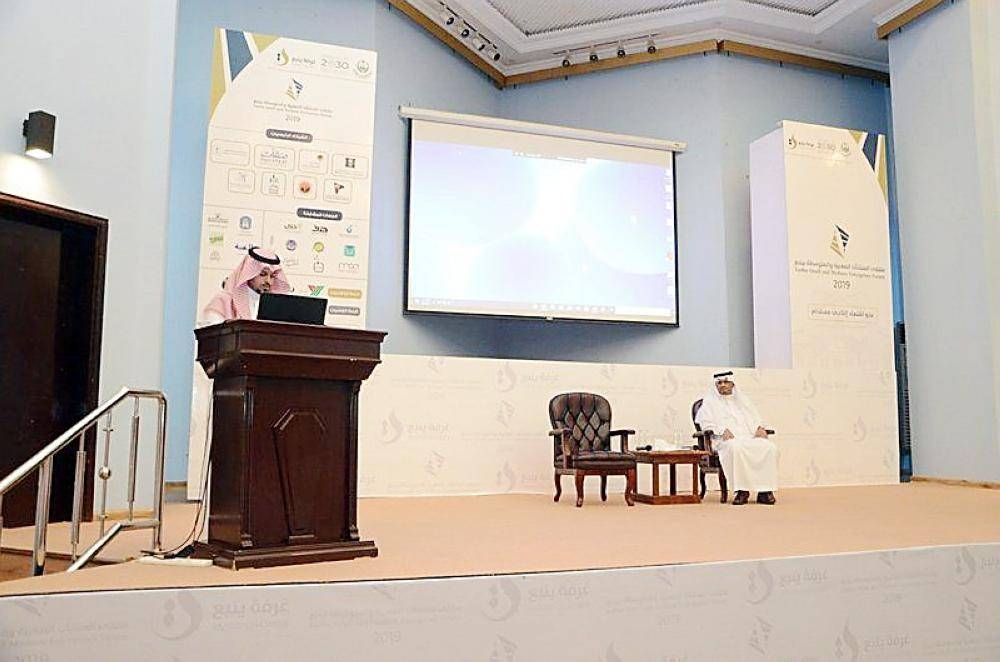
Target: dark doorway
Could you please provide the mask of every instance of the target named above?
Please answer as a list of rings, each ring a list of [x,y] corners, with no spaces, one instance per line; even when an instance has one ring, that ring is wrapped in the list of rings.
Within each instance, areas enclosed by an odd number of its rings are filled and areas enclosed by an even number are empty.
[[[107,228],[105,219],[0,193],[0,264],[4,267],[5,286],[0,294],[0,426],[0,476],[5,476],[97,406]],[[72,443],[56,457],[53,473],[50,521],[59,521],[71,518],[76,445]],[[34,519],[37,471],[6,495],[3,504],[4,526],[29,525]],[[92,519],[95,435],[92,431],[86,438],[87,462],[83,517]]]

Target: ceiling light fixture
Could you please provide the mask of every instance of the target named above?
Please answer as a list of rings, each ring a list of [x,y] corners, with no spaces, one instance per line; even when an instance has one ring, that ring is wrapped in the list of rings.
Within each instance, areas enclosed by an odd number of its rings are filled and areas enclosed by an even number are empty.
[[[648,54],[653,54],[658,50],[652,37],[649,37],[647,41],[647,50],[646,48]]]
[[[478,51],[482,51],[486,48],[486,43],[478,34],[473,37],[471,41],[471,45]]]
[[[592,47],[590,51],[589,57],[589,61],[593,63],[594,63],[598,62],[599,58],[597,53],[595,49]]]
[[[456,15],[446,8],[441,11],[441,20],[446,26],[450,26],[454,24],[456,20]]]
[[[471,30],[467,23],[466,23],[460,32],[461,37],[466,38],[471,34]]]
[[[625,48],[623,44],[619,44],[618,46],[617,53],[617,57],[622,58],[626,57],[626,52]]]

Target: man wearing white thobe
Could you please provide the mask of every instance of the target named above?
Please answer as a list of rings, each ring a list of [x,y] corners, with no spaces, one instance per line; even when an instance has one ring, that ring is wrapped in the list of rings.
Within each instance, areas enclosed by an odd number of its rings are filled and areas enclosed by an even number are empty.
[[[703,400],[695,420],[703,431],[711,430],[714,434],[713,443],[729,485],[735,492],[733,505],[747,504],[751,490],[757,492],[757,502],[772,506],[776,501],[773,493],[777,485],[777,470],[778,448],[768,437],[768,433],[757,410],[747,397],[738,391],[732,379],[733,372],[715,374],[713,386]]]

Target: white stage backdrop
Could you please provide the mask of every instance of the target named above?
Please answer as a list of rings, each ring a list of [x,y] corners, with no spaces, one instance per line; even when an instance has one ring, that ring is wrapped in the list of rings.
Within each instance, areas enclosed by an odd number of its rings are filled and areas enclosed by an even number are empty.
[[[199,313],[252,245],[276,250],[296,295],[328,298],[326,324],[364,329],[367,293],[371,174],[376,66],[376,52],[217,28],[212,65],[211,116],[208,132],[197,305]],[[208,411],[210,385],[201,368],[195,365],[188,484],[197,486]]]
[[[466,578],[69,594],[0,599],[0,659],[7,660],[284,660],[489,660],[497,662],[548,660],[655,660],[678,661],[713,660],[1000,660],[1000,544],[984,544],[710,564]]]
[[[838,128],[783,121],[780,128],[750,145],[755,332],[755,358],[757,367],[894,369],[892,325],[893,321],[884,136]]]
[[[564,391],[591,391],[608,397],[613,411],[612,427],[637,430],[631,446],[661,441],[692,444],[691,404],[706,393],[716,368],[503,360],[471,358],[388,355],[361,389],[359,443],[359,495],[364,496],[438,495],[515,492],[546,493],[552,491],[552,450],[547,409],[551,397]],[[888,371],[788,370],[736,369],[736,381],[757,404],[766,422],[778,431],[774,438],[780,449],[780,483],[783,487],[825,485],[898,483],[898,456],[894,372]],[[639,467],[640,488],[650,481],[648,468]],[[624,490],[624,479],[609,478],[613,489]]]

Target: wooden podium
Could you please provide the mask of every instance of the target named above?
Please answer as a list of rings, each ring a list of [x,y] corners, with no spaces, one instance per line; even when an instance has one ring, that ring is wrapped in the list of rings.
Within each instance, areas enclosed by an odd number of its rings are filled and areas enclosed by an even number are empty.
[[[358,403],[360,386],[380,361],[380,348],[385,332],[249,320],[234,320],[196,330],[197,359],[214,383],[208,549],[217,564],[237,569],[346,559],[379,554],[373,540],[360,541],[356,523]]]

